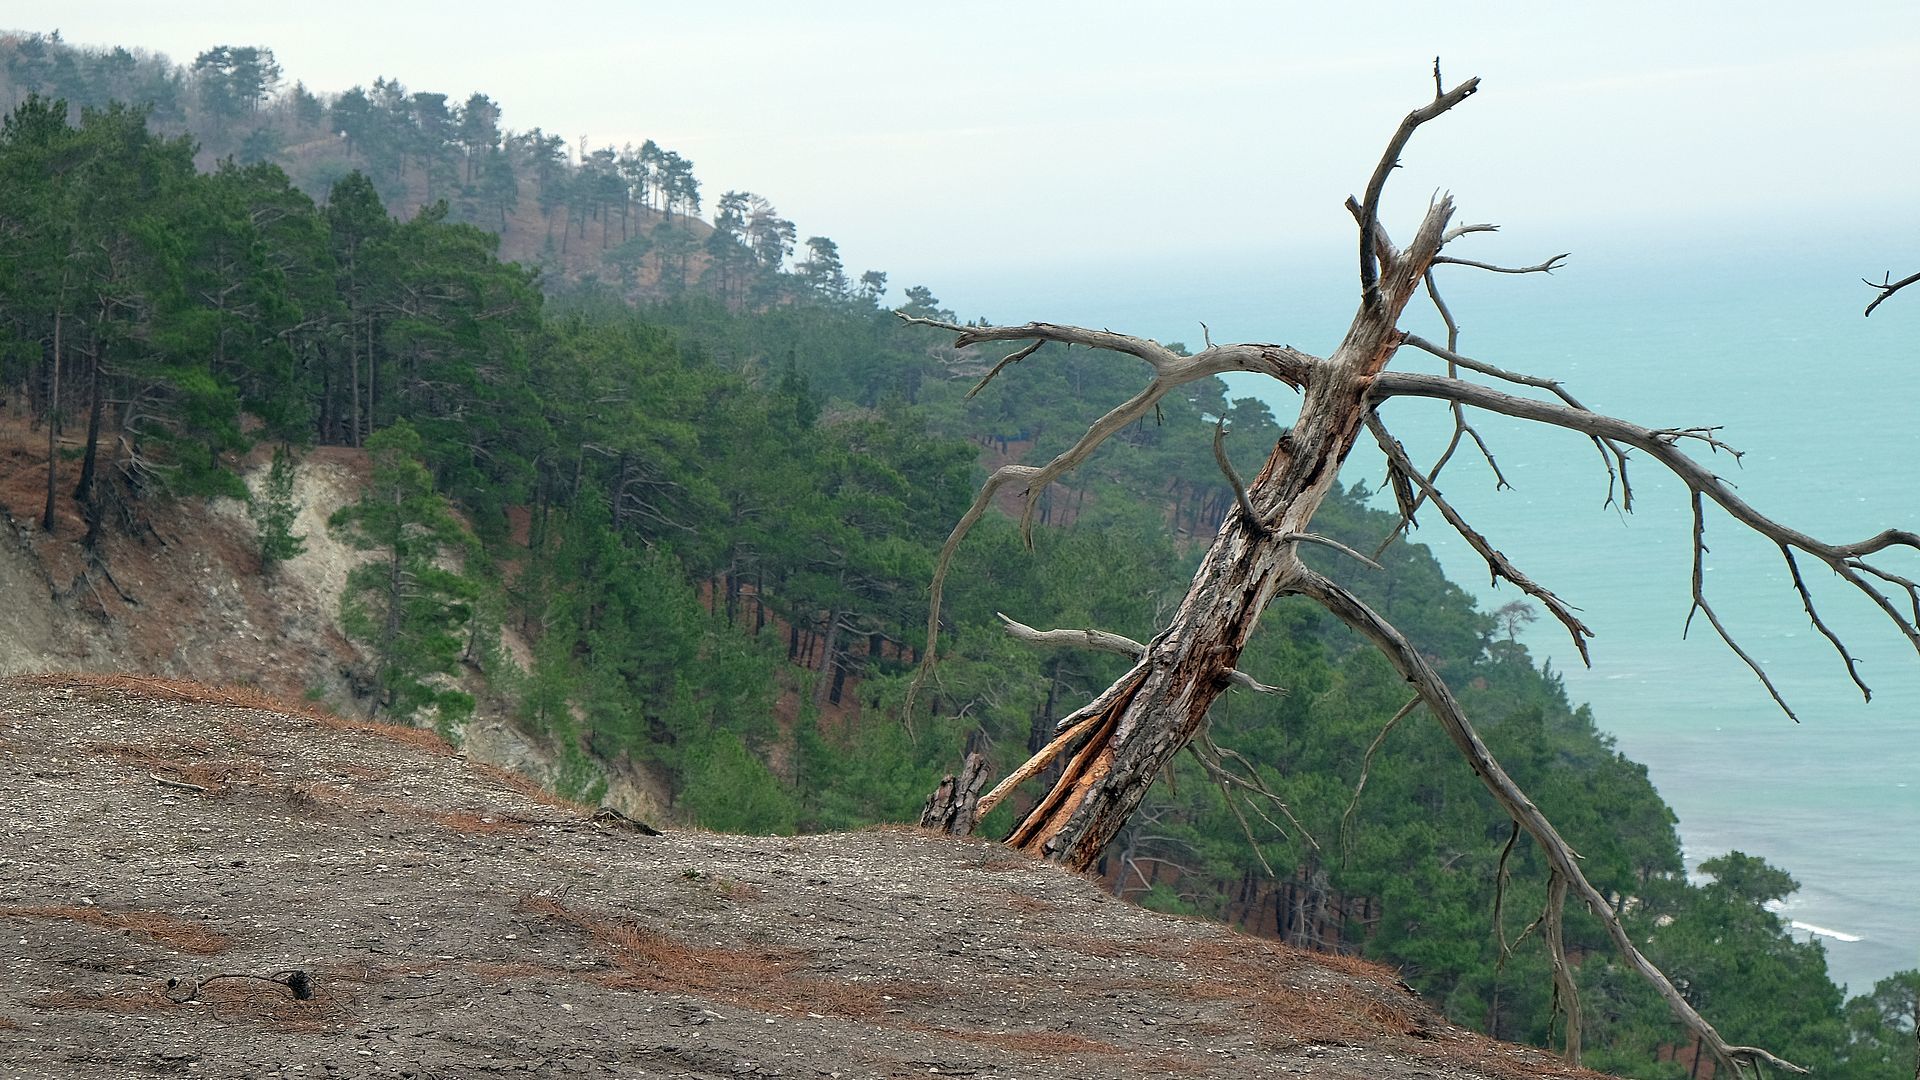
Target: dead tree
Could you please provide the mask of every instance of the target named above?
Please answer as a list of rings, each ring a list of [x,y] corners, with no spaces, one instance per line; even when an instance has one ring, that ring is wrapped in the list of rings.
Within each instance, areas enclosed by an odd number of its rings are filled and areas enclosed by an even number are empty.
[[[1884,276],[1882,281],[1876,283],[1869,279],[1862,279],[1865,284],[1876,290],[1877,294],[1864,310],[1863,314],[1870,317],[1875,308],[1901,290],[1920,281],[1920,272],[1910,275],[1894,282],[1889,273]]]
[[[1244,483],[1218,455],[1235,500],[1175,614],[1147,644],[1100,631],[1037,631],[1008,619],[1010,631],[1028,640],[1115,651],[1133,657],[1134,665],[1106,690],[1059,722],[1053,741],[977,802],[982,816],[1018,785],[1064,759],[1058,778],[1014,828],[1005,843],[1075,868],[1087,868],[1118,833],[1173,755],[1190,746],[1218,781],[1262,792],[1253,770],[1235,771],[1204,731],[1210,704],[1235,683],[1264,689],[1235,667],[1266,606],[1282,595],[1309,597],[1380,650],[1443,729],[1506,814],[1540,846],[1549,867],[1548,908],[1542,915],[1571,1060],[1579,1059],[1580,1011],[1559,931],[1564,902],[1570,895],[1601,920],[1623,960],[1645,977],[1723,1065],[1737,1073],[1765,1063],[1802,1072],[1760,1048],[1728,1045],[1640,952],[1555,828],[1491,755],[1451,691],[1414,644],[1337,580],[1302,563],[1301,544],[1333,544],[1311,532],[1312,519],[1358,439],[1367,434],[1385,449],[1405,528],[1417,508],[1430,505],[1486,560],[1494,577],[1513,583],[1562,623],[1585,659],[1589,630],[1560,598],[1522,573],[1445,501],[1435,483],[1443,466],[1467,440],[1487,452],[1467,418],[1470,408],[1562,428],[1592,441],[1609,479],[1608,500],[1632,508],[1626,461],[1637,450],[1674,474],[1690,491],[1694,515],[1693,607],[1753,670],[1777,701],[1781,696],[1722,624],[1705,595],[1701,566],[1707,502],[1777,545],[1814,627],[1834,645],[1857,685],[1867,691],[1845,646],[1820,616],[1800,570],[1803,559],[1819,563],[1871,600],[1919,651],[1920,587],[1869,559],[1897,546],[1920,550],[1920,535],[1890,530],[1854,544],[1826,543],[1758,513],[1685,448],[1730,451],[1711,428],[1649,428],[1588,410],[1555,381],[1511,372],[1463,355],[1433,275],[1437,267],[1453,265],[1507,273],[1548,272],[1565,256],[1528,267],[1503,267],[1449,255],[1449,245],[1495,226],[1452,223],[1453,202],[1435,197],[1405,246],[1393,244],[1377,218],[1383,188],[1412,134],[1476,92],[1476,78],[1446,90],[1436,63],[1434,99],[1402,120],[1360,198],[1347,200],[1358,227],[1360,305],[1342,342],[1324,359],[1285,345],[1225,344],[1183,356],[1147,338],[1038,321],[1019,326],[968,326],[900,314],[906,322],[953,332],[957,349],[992,342],[1019,343],[987,371],[979,386],[1050,344],[1107,351],[1144,361],[1154,372],[1144,389],[1097,420],[1075,444],[1043,465],[1005,464],[990,476],[940,552],[931,592],[926,665],[935,661],[942,588],[956,550],[1002,489],[1024,492],[1023,530],[1030,533],[1035,506],[1049,484],[1087,459],[1109,436],[1152,412],[1160,399],[1185,383],[1231,371],[1265,374],[1301,394],[1300,412],[1252,481]],[[1436,463],[1423,470],[1414,464],[1374,411],[1395,396],[1443,401],[1453,411],[1454,437]],[[1446,346],[1398,330],[1400,314],[1423,289],[1450,329]],[[1387,365],[1404,345],[1444,361],[1445,375],[1392,372]],[[1531,398],[1472,380],[1471,376],[1542,392]]]

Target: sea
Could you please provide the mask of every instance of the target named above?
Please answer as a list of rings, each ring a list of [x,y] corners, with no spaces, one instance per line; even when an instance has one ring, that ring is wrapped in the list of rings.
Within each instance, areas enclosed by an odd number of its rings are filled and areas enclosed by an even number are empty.
[[[1691,607],[1691,512],[1684,488],[1641,454],[1629,458],[1633,511],[1626,513],[1591,443],[1578,436],[1492,416],[1471,417],[1512,487],[1500,491],[1486,463],[1464,449],[1441,477],[1439,490],[1525,572],[1575,607],[1594,632],[1590,669],[1545,611],[1520,637],[1627,756],[1643,764],[1675,814],[1689,867],[1736,849],[1789,871],[1800,886],[1778,909],[1797,937],[1822,943],[1833,980],[1860,995],[1893,971],[1920,968],[1920,655],[1884,614],[1824,566],[1802,556],[1799,566],[1821,616],[1842,638],[1874,694],[1865,702],[1833,646],[1813,628],[1778,549],[1710,507],[1704,532],[1703,593],[1730,633],[1766,673],[1799,719],[1788,718],[1748,668]],[[1912,266],[1870,264],[1888,258],[1881,238],[1793,234],[1785,228],[1765,238],[1711,237],[1650,254],[1649,239],[1630,230],[1592,235],[1555,274],[1510,276],[1445,266],[1439,285],[1461,328],[1460,352],[1509,369],[1557,379],[1587,407],[1656,428],[1705,428],[1742,454],[1691,449],[1763,514],[1827,541],[1854,542],[1890,527],[1920,531],[1920,287],[1861,317],[1872,292],[1860,279],[1920,270],[1920,244],[1909,245]],[[1328,248],[1272,256],[1115,259],[986,265],[948,277],[936,292],[965,319],[1070,321],[1189,345],[1263,340],[1327,355],[1351,320],[1358,287],[1351,254]],[[1414,534],[1488,610],[1523,596],[1490,584],[1486,564],[1429,511]],[[1381,416],[1420,461],[1432,461],[1452,428],[1445,405],[1405,398],[1384,405]],[[1298,411],[1298,395],[1264,379],[1232,377],[1232,395],[1264,399],[1284,424]],[[1342,481],[1381,488],[1385,464],[1377,450],[1360,449],[1346,465]],[[1876,555],[1875,564],[1920,581],[1920,552]],[[1430,310],[1412,310],[1402,325],[1436,342],[1445,332]],[[1403,348],[1396,369],[1437,371],[1437,361]],[[1528,266],[1552,249],[1506,260]]]

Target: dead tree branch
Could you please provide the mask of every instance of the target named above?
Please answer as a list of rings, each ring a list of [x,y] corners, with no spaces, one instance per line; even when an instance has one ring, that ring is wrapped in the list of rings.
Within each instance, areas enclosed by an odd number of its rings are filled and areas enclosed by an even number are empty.
[[[1283,836],[1289,835],[1286,830],[1268,816],[1247,792],[1258,795],[1275,806],[1300,835],[1316,850],[1319,846],[1310,833],[1300,824],[1284,801],[1267,787],[1250,762],[1233,751],[1221,748],[1203,733],[1187,745],[1188,751],[1219,787],[1224,801],[1240,826],[1251,850],[1269,877],[1276,876],[1261,850],[1257,839],[1236,795],[1271,829]],[[1241,763],[1246,771],[1244,775],[1235,772],[1224,763],[1227,755]]]
[[[1437,481],[1439,475],[1464,436],[1471,438],[1494,475],[1497,490],[1509,489],[1513,486],[1507,481],[1489,447],[1479,433],[1466,422],[1463,408],[1453,405],[1454,430],[1446,448],[1428,472],[1429,482]],[[1459,328],[1449,307],[1440,294],[1431,269],[1424,280],[1426,292],[1446,327],[1449,353],[1458,349]],[[1447,374],[1451,377],[1458,377],[1458,364],[1450,359],[1447,363]]]
[[[965,399],[972,399],[994,379],[1002,370],[1031,356],[1047,343],[1045,339],[1037,339],[1026,346],[1009,354],[994,365],[965,395]]]
[[[1910,275],[1896,282],[1891,280],[1890,271],[1881,282],[1877,283],[1867,279],[1862,279],[1865,284],[1879,292],[1862,314],[1869,317],[1875,308],[1901,290],[1920,281],[1920,272]]]
[[[1554,269],[1560,269],[1571,253],[1561,253],[1539,263],[1528,267],[1505,267],[1485,262],[1443,255],[1434,260],[1435,265],[1459,265],[1495,273],[1518,275],[1538,273],[1551,273]]]
[[[1871,689],[1863,680],[1858,671],[1858,662],[1835,632],[1827,625],[1818,613],[1811,595],[1803,579],[1796,559],[1791,548],[1781,545],[1780,550],[1788,567],[1793,585],[1813,626],[1834,647],[1846,666],[1850,679],[1861,692],[1865,700],[1871,701]]]
[[[1320,846],[1310,832],[1296,819],[1287,805],[1277,794],[1269,790],[1260,778],[1254,765],[1234,749],[1217,746],[1209,733],[1202,731],[1189,746],[1198,746],[1207,754],[1214,758],[1214,764],[1221,767],[1219,775],[1224,775],[1226,783],[1245,787],[1274,804],[1313,849],[1319,850]],[[1270,826],[1285,836],[1286,832],[1260,811],[1250,796],[1245,796],[1249,805]],[[1244,775],[1236,775],[1224,767],[1225,760],[1232,760],[1242,767]]]
[[[1124,655],[1137,661],[1147,650],[1147,646],[1123,635],[1095,629],[1058,629],[1041,631],[1013,619],[1003,613],[996,613],[1010,636],[1028,644],[1056,647],[1075,647]],[[1231,674],[1233,683],[1257,693],[1270,694],[1285,694],[1286,688],[1262,683],[1236,668]]]
[[[1421,698],[1417,695],[1395,712],[1370,743],[1363,756],[1360,773],[1352,795],[1342,815],[1340,829],[1343,857],[1350,857],[1352,849],[1351,819],[1369,779],[1372,761],[1391,733],[1421,702]]]
[[[1478,223],[1474,224],[1464,224],[1452,227],[1443,236],[1443,245],[1448,244],[1461,237],[1471,234],[1497,232],[1500,228],[1497,224],[1487,223]]]
[[[969,753],[959,774],[946,776],[924,804],[919,824],[923,827],[953,835],[971,835],[979,817],[977,806],[980,790],[986,783],[988,771],[985,759],[980,753]]]
[[[1739,1075],[1742,1064],[1759,1061],[1800,1074],[1807,1071],[1758,1048],[1730,1045],[1680,994],[1664,974],[1639,951],[1605,897],[1586,879],[1578,863],[1578,855],[1498,763],[1470,723],[1462,707],[1427,659],[1394,627],[1346,589],[1308,570],[1300,577],[1298,589],[1373,644],[1410,683],[1501,808],[1535,840],[1552,869],[1603,925],[1620,955],[1655,988],[1678,1019],[1727,1067]]]
[[[1594,633],[1574,614],[1572,609],[1549,590],[1535,582],[1516,567],[1444,499],[1428,479],[1417,472],[1402,446],[1385,427],[1376,413],[1370,412],[1366,420],[1367,427],[1395,467],[1410,477],[1419,488],[1422,496],[1435,507],[1462,538],[1487,562],[1493,581],[1506,580],[1543,603],[1567,630],[1585,665],[1592,666],[1586,642]]]
[[[1378,220],[1379,205],[1388,176],[1399,164],[1399,157],[1413,134],[1421,125],[1444,114],[1478,90],[1479,78],[1470,78],[1450,91],[1442,92],[1437,59],[1434,68],[1436,95],[1431,103],[1409,113],[1401,122],[1369,180],[1362,205],[1359,244],[1360,280],[1364,302],[1369,308],[1379,304],[1379,269],[1375,243],[1380,231]]]
[[[1306,543],[1325,547],[1339,552],[1375,570],[1384,570],[1383,566],[1377,561],[1338,541],[1326,536],[1311,533],[1289,532],[1280,537],[1281,542]]]
[[[1692,545],[1691,604],[1683,631],[1683,638],[1695,613],[1703,614],[1724,643],[1748,667],[1782,711],[1797,723],[1798,718],[1759,663],[1740,646],[1724,625],[1706,598],[1704,586],[1704,557],[1708,549],[1704,542],[1704,513],[1702,495],[1696,490],[1691,493],[1691,506],[1693,518]]]
[[[1457,366],[1507,382],[1546,390],[1574,409],[1589,411],[1586,406],[1572,396],[1559,381],[1506,370],[1459,353],[1449,316],[1449,346],[1442,348],[1414,334],[1407,335],[1404,343],[1429,353],[1447,362],[1449,367],[1448,377],[1458,377],[1452,369]],[[1621,490],[1621,509],[1627,513],[1632,511],[1632,489],[1628,480],[1626,454],[1617,446],[1597,437],[1592,440],[1601,453],[1603,466],[1609,477],[1608,505],[1612,504],[1614,486],[1617,479]]]
[[[1721,445],[1699,429],[1653,429],[1603,414],[1518,396],[1466,381],[1416,373],[1386,372],[1374,381],[1371,394],[1375,402],[1399,396],[1435,398],[1612,441],[1639,450],[1662,465],[1695,494],[1710,500],[1736,521],[1785,549],[1796,550],[1820,561],[1879,608],[1914,649],[1920,654],[1920,583],[1869,561],[1870,557],[1897,547],[1920,552],[1920,535],[1908,530],[1889,529],[1852,543],[1830,543],[1784,525],[1753,508],[1722,479],[1678,446],[1685,439],[1707,439],[1716,448]],[[1890,593],[1904,597],[1906,612],[1896,605]]]
[[[1021,534],[1031,543],[1032,519],[1039,500],[1048,485],[1086,460],[1104,441],[1156,407],[1165,394],[1186,383],[1234,370],[1264,374],[1296,388],[1302,386],[1318,358],[1287,346],[1241,344],[1216,347],[1185,357],[1148,338],[1046,323],[1029,323],[1022,326],[968,326],[896,313],[903,322],[956,333],[956,349],[990,341],[1054,342],[1116,352],[1145,361],[1155,374],[1144,389],[1094,422],[1078,441],[1043,466],[1003,464],[986,481],[939,551],[930,590],[927,640],[922,663],[907,693],[908,713],[936,658],[940,615],[945,582],[958,547],[987,510],[1002,487],[1024,482]],[[1011,360],[1000,363],[982,385]]]
[[[1444,349],[1410,333],[1403,338],[1403,344],[1411,344],[1446,361],[1448,377],[1457,378],[1459,366],[1518,384],[1548,389],[1575,407],[1582,407],[1554,381],[1503,370],[1458,354],[1459,328],[1430,268],[1424,279],[1425,289],[1448,334]],[[1464,439],[1471,439],[1494,474],[1497,490],[1511,487],[1482,435],[1466,421],[1461,405],[1451,404],[1455,426],[1446,446],[1426,474],[1429,484],[1436,482]],[[1425,500],[1424,494],[1413,495],[1400,471],[1391,467],[1389,473],[1402,513],[1401,521],[1380,544],[1377,554],[1385,551],[1414,521],[1414,515]],[[1623,509],[1631,510],[1631,488],[1627,483],[1625,454],[1596,438],[1609,479],[1608,504],[1612,504],[1615,480],[1622,485]],[[1549,273],[1570,256],[1564,252],[1531,267],[1512,268],[1441,255],[1433,263],[1461,265],[1502,273]],[[1472,233],[1498,231],[1496,225],[1482,224],[1452,228],[1443,235],[1443,244]],[[1349,199],[1349,210],[1360,212]]]
[[[1430,484],[1436,481],[1459,447],[1463,439],[1470,436],[1494,474],[1497,491],[1511,488],[1490,449],[1480,434],[1467,423],[1463,407],[1453,403],[1450,407],[1454,422],[1449,441],[1428,471],[1427,477]],[[1398,469],[1389,464],[1389,475],[1402,514],[1399,522],[1381,542],[1376,551],[1376,556],[1383,553],[1414,524],[1414,517],[1425,496],[1414,496],[1408,482]],[[1459,327],[1439,290],[1430,268],[1424,279],[1425,291],[1446,328],[1449,352],[1458,347]],[[1447,360],[1448,377],[1458,377],[1458,363]],[[1447,237],[1465,234],[1457,229],[1448,231]],[[1488,225],[1475,228],[1491,232],[1495,227]]]
[[[1243,482],[1225,454],[1223,440],[1227,432],[1222,419],[1216,426],[1212,447],[1216,462],[1235,493],[1236,502],[1250,529],[1262,536],[1272,536],[1272,529],[1255,510]],[[1376,570],[1383,569],[1377,561],[1332,538],[1313,533],[1289,532],[1280,538],[1282,542],[1312,543],[1338,551]]]
[[[1053,761],[1074,748],[1087,736],[1095,733],[1107,718],[1105,713],[1118,703],[1129,699],[1138,688],[1138,679],[1144,670],[1144,660],[1089,703],[1058,721],[1051,741],[977,801],[977,815],[982,818],[1017,787],[1046,769]]]
[[[1564,1015],[1564,1059],[1577,1068],[1581,1062],[1582,1022],[1579,994],[1565,946],[1564,913],[1567,894],[1567,879],[1557,872],[1550,873],[1544,917],[1544,934],[1549,953],[1554,990],[1553,1005]]]
[[[1270,534],[1271,530],[1256,512],[1247,493],[1245,485],[1233,467],[1224,450],[1224,439],[1227,433],[1224,416],[1216,424],[1212,447],[1216,463],[1229,483],[1235,495],[1237,504],[1249,527],[1264,535]]]

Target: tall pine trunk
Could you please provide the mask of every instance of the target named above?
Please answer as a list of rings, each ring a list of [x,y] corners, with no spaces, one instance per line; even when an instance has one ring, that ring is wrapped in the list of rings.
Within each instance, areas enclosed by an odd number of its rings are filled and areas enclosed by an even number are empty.
[[[80,475],[74,493],[74,498],[90,505],[95,496],[93,489],[97,465],[98,447],[102,424],[104,399],[101,386],[101,361],[97,340],[89,355],[89,407],[87,431]]]
[[[49,393],[47,405],[47,462],[46,495],[42,521],[43,531],[51,534],[55,524],[58,449],[57,442],[62,346],[63,312],[55,311]]]

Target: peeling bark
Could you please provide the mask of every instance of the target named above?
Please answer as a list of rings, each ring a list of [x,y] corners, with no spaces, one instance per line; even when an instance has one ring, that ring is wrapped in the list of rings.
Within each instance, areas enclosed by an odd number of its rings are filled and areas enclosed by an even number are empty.
[[[1297,546],[1357,440],[1368,411],[1367,390],[1401,343],[1395,324],[1438,251],[1453,205],[1444,197],[1431,206],[1412,245],[1383,266],[1372,303],[1363,303],[1339,349],[1310,371],[1299,416],[1245,492],[1256,516],[1233,514],[1224,522],[1170,625],[1151,643],[1095,726],[1093,738],[1071,759],[1063,779],[1015,830],[1008,843],[1082,869],[1091,864],[1127,820],[1165,764],[1196,736],[1214,699],[1234,680],[1237,662],[1270,600],[1293,587],[1305,570]]]

